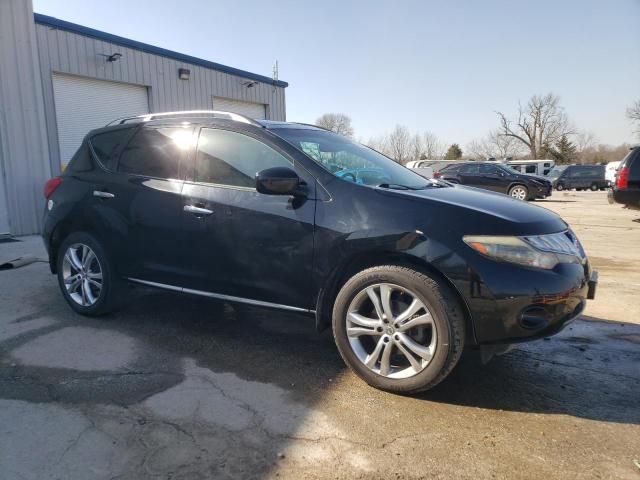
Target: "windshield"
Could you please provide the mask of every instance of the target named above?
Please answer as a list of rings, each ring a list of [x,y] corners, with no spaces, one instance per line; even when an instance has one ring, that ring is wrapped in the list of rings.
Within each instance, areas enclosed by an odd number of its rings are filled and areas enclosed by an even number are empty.
[[[345,137],[328,131],[312,129],[279,128],[272,131],[282,138],[302,151],[314,161],[339,178],[358,184],[404,189],[420,189],[435,184],[381,154],[369,148],[352,141]]]
[[[555,167],[549,172],[547,176],[553,178],[559,177],[562,172],[565,169],[563,168]]]

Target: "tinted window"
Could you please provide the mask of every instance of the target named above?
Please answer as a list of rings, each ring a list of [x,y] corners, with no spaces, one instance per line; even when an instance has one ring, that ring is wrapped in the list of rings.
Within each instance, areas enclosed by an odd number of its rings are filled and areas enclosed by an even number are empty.
[[[640,176],[640,149],[637,149],[631,152],[635,155],[629,157],[629,159],[625,165],[630,168],[630,173],[631,177],[635,180]]]
[[[174,127],[167,127],[163,128],[144,128],[137,132],[122,152],[118,164],[118,172],[161,178],[178,178],[179,166],[183,151],[189,148],[192,136],[192,128]]]
[[[463,165],[459,165],[452,164],[448,165],[445,165],[442,169],[441,167],[440,172],[452,173],[457,172],[461,169]]]
[[[564,173],[564,176],[570,177],[571,178],[580,176],[580,172],[579,169],[571,168],[567,168]]]
[[[604,169],[600,166],[585,166],[583,167],[575,167],[569,170],[569,176],[575,178],[598,177],[604,177]]]
[[[131,128],[126,128],[122,129],[118,129],[95,135],[91,139],[91,144],[98,159],[103,166],[111,170],[115,169],[116,155],[120,148],[127,140],[131,132]]]
[[[498,167],[497,169],[494,165],[490,165],[482,164],[484,165],[479,165],[479,172],[482,174],[486,174],[497,175],[499,172]]]
[[[273,132],[307,155],[313,161],[338,177],[351,181],[362,170],[377,170],[380,175],[376,176],[366,176],[372,183],[362,183],[366,185],[375,186],[386,183],[404,186],[412,188],[424,188],[432,183],[419,175],[370,148],[361,145],[335,133],[314,128],[276,128]],[[385,178],[384,182],[380,182],[375,178]]]
[[[460,173],[465,174],[478,174],[479,172],[479,167],[478,165],[466,164],[468,165],[464,165],[460,170]]]
[[[291,162],[274,150],[258,140],[245,135],[229,131],[204,128],[201,131],[198,142],[198,148],[195,173],[194,177],[196,181],[201,182],[244,187],[255,187],[255,174],[261,170],[273,167],[292,167]]]
[[[82,144],[78,150],[72,158],[64,171],[79,172],[91,170],[93,167],[91,160],[91,156],[88,144],[85,140]]]
[[[536,166],[534,165],[527,165],[526,168],[525,172],[529,174],[536,173]]]

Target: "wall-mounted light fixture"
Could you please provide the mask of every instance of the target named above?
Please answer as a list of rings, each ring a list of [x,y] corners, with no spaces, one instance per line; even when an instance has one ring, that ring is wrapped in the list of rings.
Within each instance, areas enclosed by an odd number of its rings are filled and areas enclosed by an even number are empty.
[[[258,84],[258,81],[246,81],[241,84],[247,88],[251,88]]]
[[[98,54],[98,55],[106,57],[106,61],[109,62],[114,62],[118,60],[122,57],[122,54],[118,52],[114,52],[116,53],[108,54]]]
[[[185,68],[179,68],[179,72],[178,70],[179,75],[179,79],[184,80],[189,80],[190,76],[190,70]]]

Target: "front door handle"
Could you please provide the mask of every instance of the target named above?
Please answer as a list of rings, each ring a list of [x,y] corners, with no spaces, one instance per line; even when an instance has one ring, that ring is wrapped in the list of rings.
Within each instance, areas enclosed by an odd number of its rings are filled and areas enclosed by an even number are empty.
[[[93,196],[106,199],[114,198],[115,196],[114,194],[109,192],[98,190],[94,190],[93,192]]]
[[[197,215],[202,215],[206,216],[210,215],[214,212],[213,211],[205,208],[198,207],[194,205],[185,205],[183,209],[185,212],[190,213]]]

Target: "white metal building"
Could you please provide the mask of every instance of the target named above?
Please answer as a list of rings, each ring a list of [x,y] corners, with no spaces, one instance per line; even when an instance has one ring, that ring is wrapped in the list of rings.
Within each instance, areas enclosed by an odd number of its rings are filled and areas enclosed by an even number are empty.
[[[182,54],[39,14],[33,14],[31,0],[0,0],[0,175],[0,234],[26,234],[39,232],[43,205],[42,186],[47,179],[61,171],[89,130],[100,127],[117,118],[151,112],[202,109],[227,110],[260,119],[285,120],[285,82]]]

